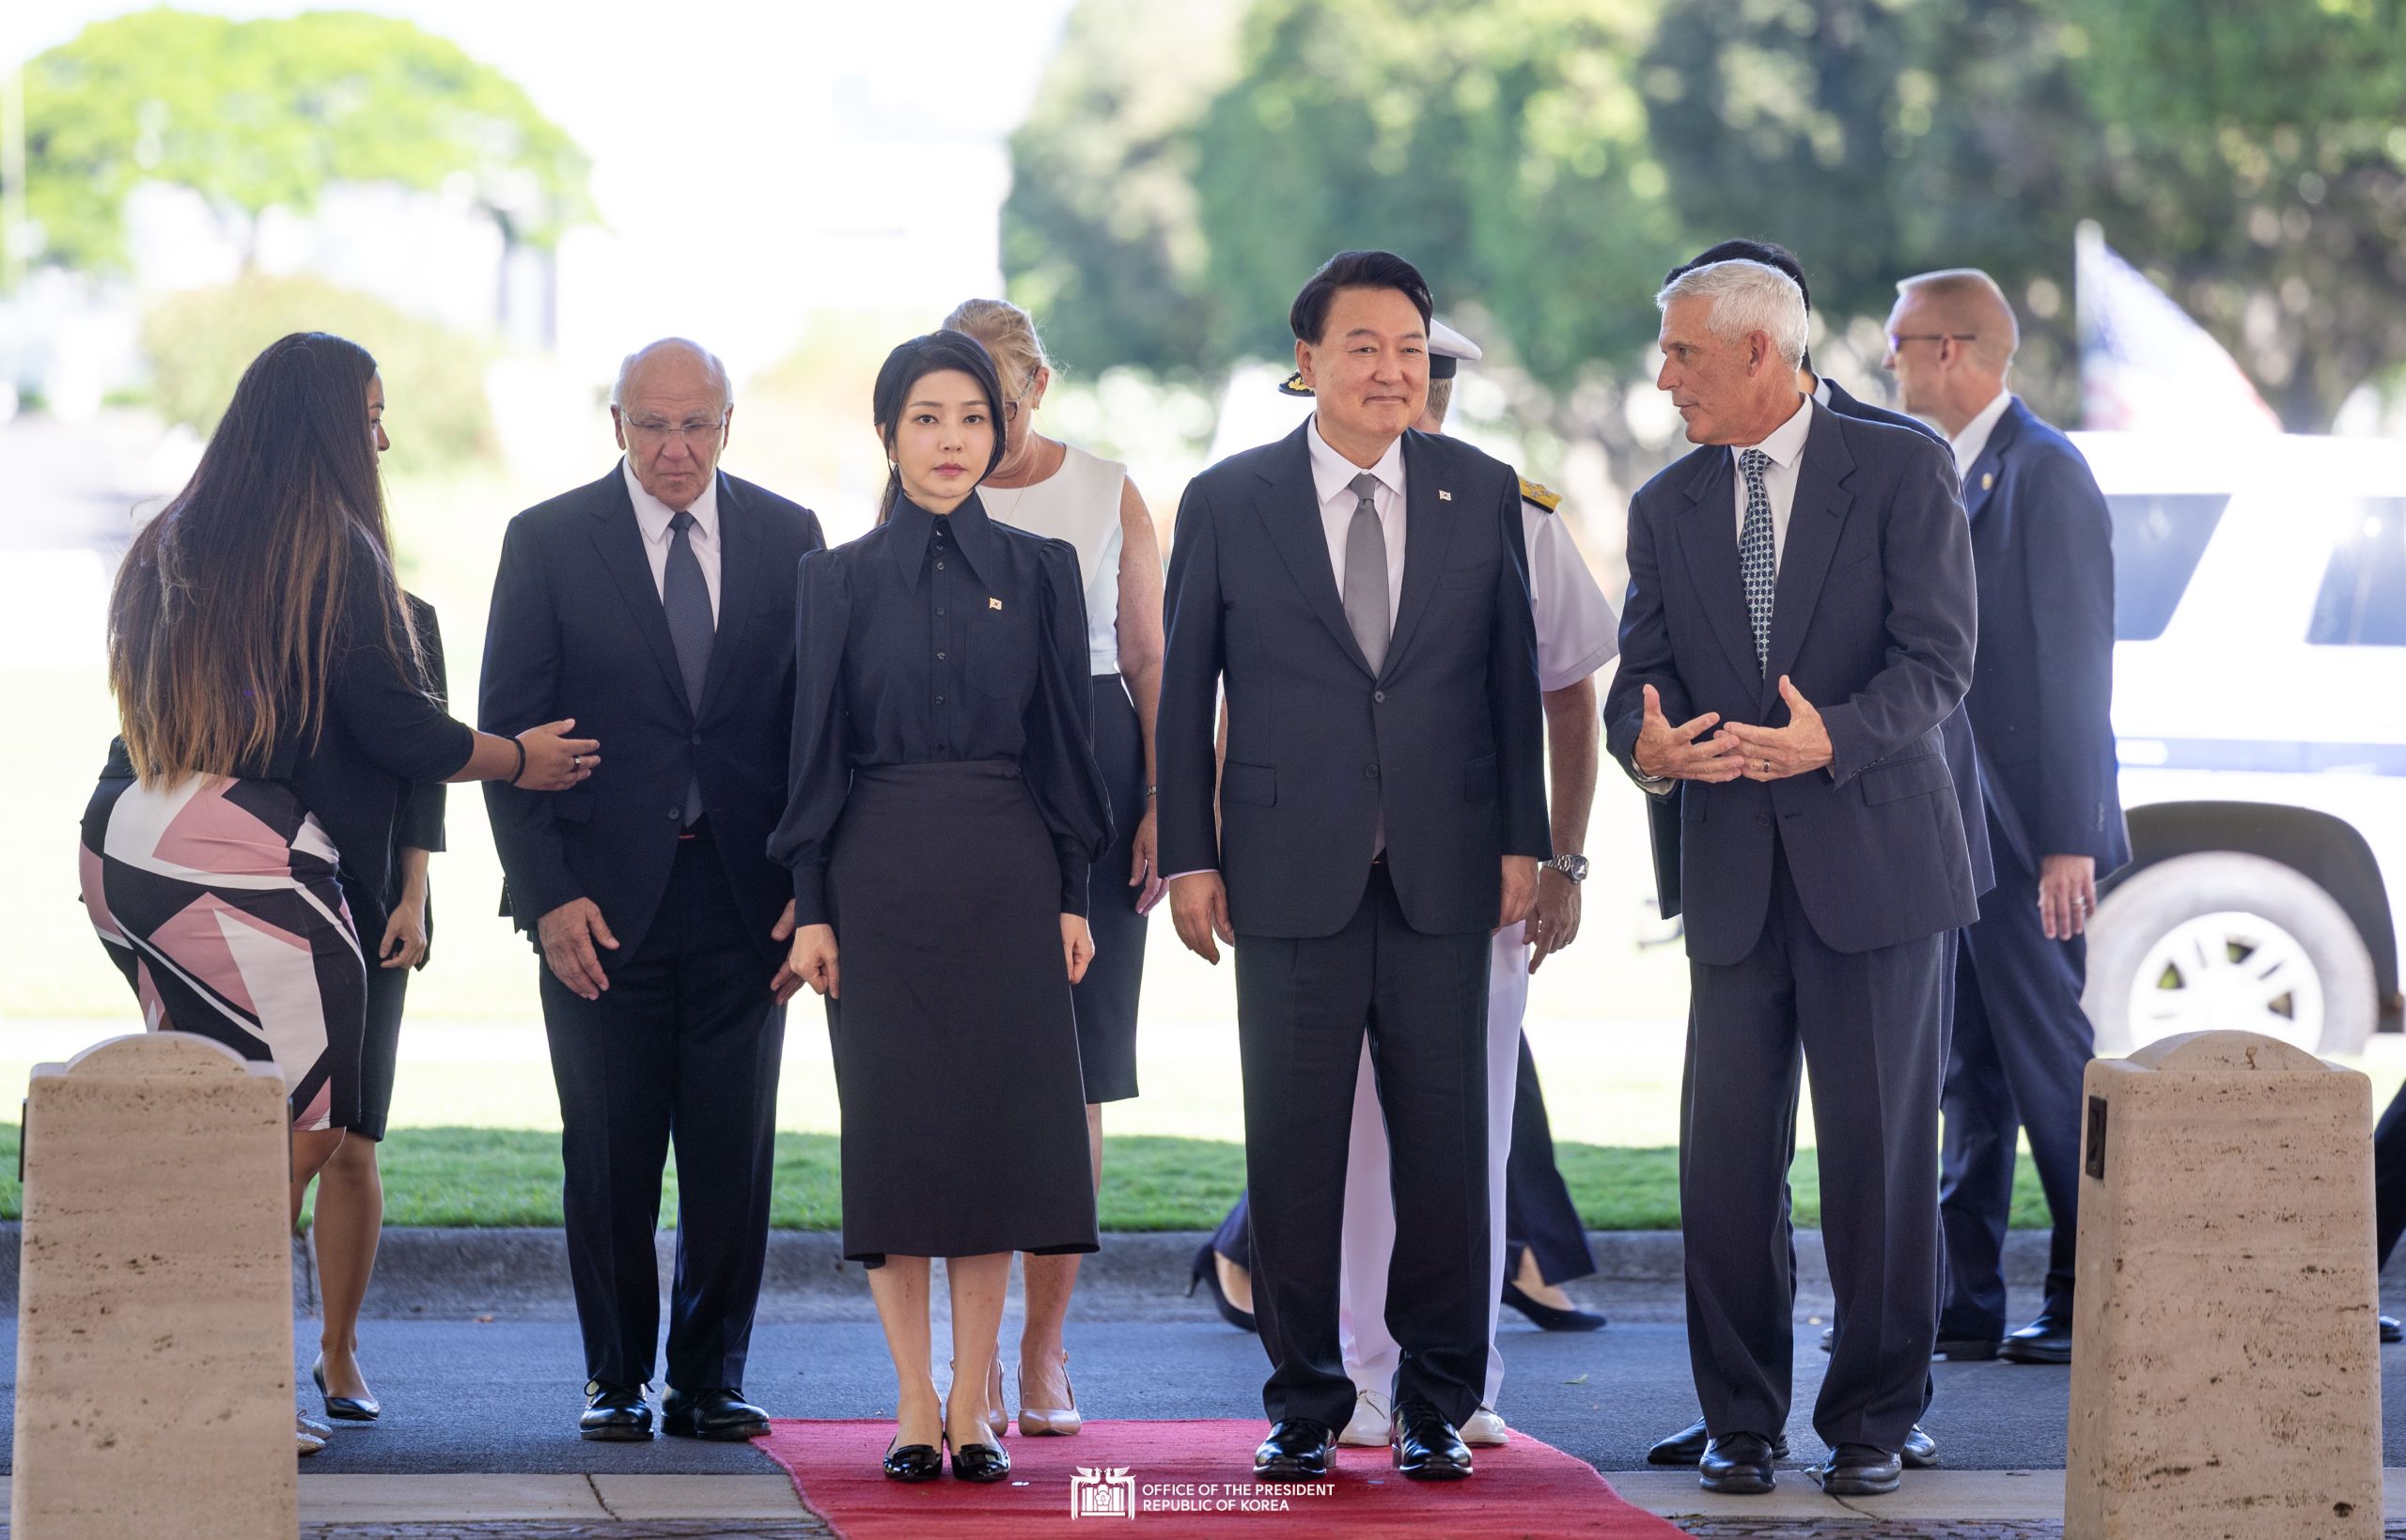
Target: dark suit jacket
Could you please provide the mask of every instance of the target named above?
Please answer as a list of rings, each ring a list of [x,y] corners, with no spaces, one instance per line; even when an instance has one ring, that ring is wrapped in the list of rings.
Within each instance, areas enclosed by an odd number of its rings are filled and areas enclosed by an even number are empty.
[[[1995,886],[1996,878],[1976,752],[1968,706],[1960,706],[1942,724],[1942,750],[1953,780],[1976,894],[1984,894]],[[1667,795],[1648,798],[1649,830],[1661,914],[1666,919],[1680,912],[1680,790],[1675,786]],[[1824,381],[1830,395],[1828,409],[1839,415],[1909,429],[1945,447],[1948,442],[1936,429],[1915,418],[1859,400],[1833,381]],[[1947,462],[1951,480],[1954,462],[1950,449]]]
[[[802,554],[824,546],[815,514],[754,484],[719,473],[716,492],[722,553],[717,626],[700,711],[691,708],[621,467],[598,480],[524,511],[509,523],[496,577],[482,671],[478,723],[498,735],[572,716],[576,735],[600,739],[602,766],[586,783],[565,794],[528,793],[488,782],[486,795],[506,880],[502,910],[531,934],[541,915],[580,896],[596,902],[626,957],[639,944],[662,898],[680,832],[688,774],[698,775],[705,813],[733,893],[764,958],[783,956],[769,934],[790,894],[790,876],[766,856],[767,838],[784,810],[794,683],[794,574]]]
[[[2047,854],[2092,856],[2101,879],[2131,857],[2118,793],[2117,754],[2111,720],[2115,595],[2111,517],[2101,491],[2077,448],[2016,397],[2001,416],[1964,485],[1979,591],[1979,663],[1969,696],[1990,803],[2009,850],[2034,875]]]
[[[1970,924],[1978,911],[1967,848],[1939,730],[1969,688],[1976,620],[1970,545],[1945,449],[1913,432],[1845,417],[1808,402],[1812,417],[1777,579],[1768,668],[1758,668],[1739,574],[1732,459],[1726,446],[1702,446],[1651,479],[1632,501],[1629,544],[1631,588],[1623,612],[1621,665],[1605,704],[1608,747],[1632,775],[1646,684],[1654,685],[1672,722],[1714,710],[1726,720],[1784,725],[1789,717],[1775,682],[1786,674],[1823,717],[1835,753],[1829,768],[1773,783],[1683,784],[1681,876],[1689,955],[1710,965],[1740,962],[1759,938],[1769,900],[1774,817],[1792,879],[1818,937],[1837,952],[1863,952]]]
[[[1190,483],[1178,516],[1166,599],[1167,647],[1157,736],[1160,859],[1165,873],[1220,869],[1238,932],[1271,937],[1323,937],[1341,929],[1359,907],[1382,816],[1388,870],[1409,924],[1427,934],[1489,930],[1499,908],[1501,856],[1550,854],[1543,781],[1542,715],[1517,474],[1460,440],[1406,432],[1403,443],[1407,507],[1402,590],[1387,655],[1375,677],[1349,628],[1324,536],[1305,434],[1317,430],[1309,420],[1282,441],[1223,459]],[[1215,708],[1224,675],[1229,721],[1215,832],[1213,785]]]

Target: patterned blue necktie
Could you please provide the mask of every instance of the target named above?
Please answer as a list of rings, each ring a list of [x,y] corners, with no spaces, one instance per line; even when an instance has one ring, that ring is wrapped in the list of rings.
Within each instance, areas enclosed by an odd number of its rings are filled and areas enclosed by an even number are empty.
[[[1771,458],[1758,448],[1747,448],[1737,457],[1746,487],[1746,508],[1738,546],[1746,604],[1759,670],[1766,670],[1772,623],[1776,573],[1776,557],[1772,511],[1763,478]]]

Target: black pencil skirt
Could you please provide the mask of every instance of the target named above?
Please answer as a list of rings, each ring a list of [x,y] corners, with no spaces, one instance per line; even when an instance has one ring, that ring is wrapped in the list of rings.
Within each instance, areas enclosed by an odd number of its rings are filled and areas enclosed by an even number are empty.
[[[1089,886],[1089,926],[1097,953],[1084,979],[1074,988],[1076,1022],[1087,1101],[1098,1104],[1137,1097],[1136,1030],[1148,919],[1134,909],[1143,888],[1129,886],[1136,832],[1148,807],[1140,721],[1122,677],[1109,674],[1093,676],[1094,754],[1104,779],[1114,821],[1114,841],[1093,869]]]
[[[827,1005],[839,1103],[844,1255],[874,1268],[885,1257],[1082,1252],[1099,1250],[1076,1027],[1059,933],[1059,866],[1049,832],[1012,762],[992,760],[864,768],[856,771],[830,854],[828,893],[838,950],[838,994]]]

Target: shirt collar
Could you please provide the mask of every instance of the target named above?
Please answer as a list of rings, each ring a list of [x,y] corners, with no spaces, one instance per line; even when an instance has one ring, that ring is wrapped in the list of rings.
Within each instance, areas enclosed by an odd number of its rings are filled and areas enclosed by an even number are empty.
[[[1793,469],[1808,439],[1813,407],[1810,399],[1799,396],[1795,411],[1782,424],[1755,445],[1731,445],[1732,464],[1737,463],[1737,457],[1748,448],[1759,449],[1783,469]]]
[[[939,525],[974,574],[985,580],[999,570],[994,563],[1001,538],[977,494],[973,491],[949,516],[938,516],[915,504],[906,493],[898,497],[886,523],[893,557],[906,590],[914,593]]]
[[[1351,490],[1351,483],[1365,471],[1326,443],[1320,433],[1316,412],[1307,426],[1305,436],[1317,496],[1323,506]],[[1400,497],[1403,491],[1402,439],[1400,434],[1368,471],[1392,494]]]
[[[630,461],[622,458],[622,474],[645,539],[656,545],[667,541],[675,510],[648,492],[640,483]],[[706,543],[716,545],[718,534],[717,474],[713,473],[694,503],[686,511],[690,512]]]
[[[1996,425],[2014,399],[2012,393],[2001,387],[1994,397],[1950,441],[1960,476],[1965,474],[1984,451]]]

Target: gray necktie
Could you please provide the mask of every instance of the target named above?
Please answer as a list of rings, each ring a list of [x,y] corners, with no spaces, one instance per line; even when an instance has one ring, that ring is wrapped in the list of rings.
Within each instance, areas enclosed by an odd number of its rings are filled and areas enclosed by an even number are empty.
[[[670,521],[672,533],[663,581],[664,610],[681,673],[689,706],[698,717],[713,641],[715,622],[707,583],[689,537],[695,521],[689,511],[678,511]],[[689,776],[683,820],[688,827],[699,817],[702,808],[697,776]]]
[[[1740,538],[1740,558],[1750,627],[1759,669],[1766,669],[1776,578],[1776,552],[1772,510],[1764,479],[1771,457],[1758,448],[1747,448],[1738,456],[1746,491],[1746,507]]]
[[[1379,479],[1367,472],[1354,477],[1350,485],[1358,497],[1347,536],[1342,602],[1351,630],[1374,675],[1382,668],[1390,638],[1389,583],[1385,537],[1373,499]]]

